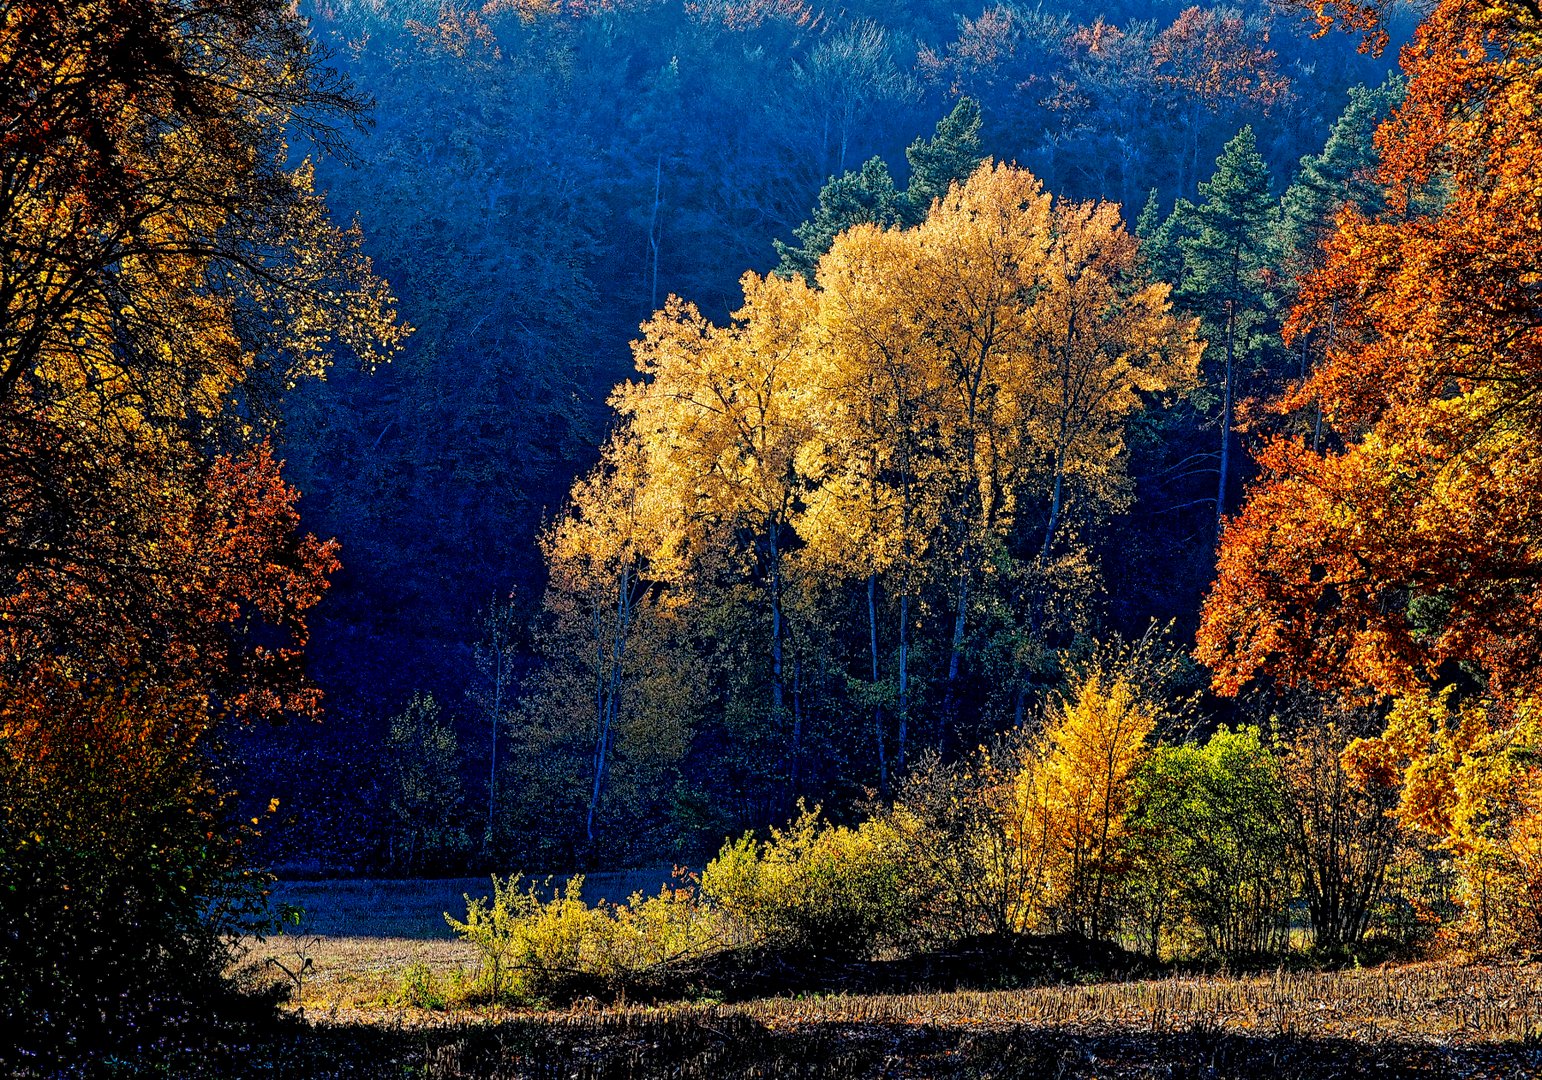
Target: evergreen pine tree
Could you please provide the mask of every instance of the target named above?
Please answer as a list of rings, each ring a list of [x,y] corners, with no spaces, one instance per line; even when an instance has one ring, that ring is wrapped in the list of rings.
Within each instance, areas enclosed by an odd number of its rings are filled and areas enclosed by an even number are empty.
[[[1140,242],[1141,256],[1149,275],[1153,280],[1175,282],[1182,270],[1182,255],[1177,243],[1182,208],[1189,205],[1186,200],[1179,199],[1175,212],[1165,218],[1161,215],[1158,191],[1153,187],[1138,219],[1134,233]]]
[[[1373,133],[1404,95],[1403,80],[1394,74],[1378,87],[1355,86],[1349,90],[1349,104],[1332,128],[1321,153],[1302,157],[1299,172],[1282,197],[1278,243],[1281,266],[1294,277],[1318,265],[1322,240],[1333,228],[1335,216],[1345,204],[1365,213],[1373,212],[1381,202],[1381,191],[1372,174],[1377,158]]]
[[[1349,90],[1349,105],[1331,129],[1322,152],[1302,157],[1298,174],[1282,196],[1275,245],[1275,261],[1282,273],[1282,305],[1294,306],[1303,279],[1324,263],[1324,242],[1333,232],[1337,215],[1346,206],[1364,214],[1374,213],[1383,203],[1383,193],[1373,174],[1379,157],[1374,144],[1374,131],[1404,96],[1402,77],[1393,75],[1376,89],[1356,86]],[[1331,334],[1302,334],[1294,345],[1299,376],[1306,377],[1313,365],[1313,358],[1332,346]],[[1319,404],[1311,421],[1314,447],[1321,444],[1323,413]]]
[[[838,234],[857,224],[872,223],[887,227],[897,223],[902,219],[901,195],[897,190],[887,166],[881,158],[873,157],[860,170],[831,178],[821,190],[812,216],[793,231],[801,246],[794,247],[780,240],[773,241],[781,260],[775,271],[778,275],[789,278],[801,273],[812,285],[815,268]]]
[[[1224,148],[1210,181],[1200,184],[1198,205],[1180,204],[1174,212],[1182,234],[1177,243],[1184,265],[1175,295],[1180,305],[1201,318],[1210,365],[1220,368],[1221,428],[1216,506],[1217,534],[1226,508],[1226,495],[1230,474],[1230,452],[1234,391],[1240,359],[1265,349],[1273,301],[1263,273],[1276,218],[1268,171],[1251,128],[1246,127]]]
[[[907,225],[915,225],[925,219],[933,201],[947,194],[951,183],[964,181],[977,169],[983,158],[979,134],[982,123],[981,107],[974,99],[962,96],[948,116],[939,121],[931,139],[917,139],[905,152],[912,173],[901,206],[901,211]]]
[[[937,124],[931,139],[918,139],[905,151],[912,172],[907,190],[899,193],[885,161],[875,156],[858,171],[831,178],[821,190],[811,218],[794,230],[799,246],[774,240],[780,261],[774,273],[787,278],[800,273],[812,285],[815,268],[838,234],[858,224],[871,223],[886,227],[897,224],[913,226],[924,220],[934,200],[946,194],[951,184],[969,178],[982,161],[979,134],[982,114],[975,100],[965,97]]]
[[[1151,239],[1157,232],[1163,223],[1161,216],[1159,196],[1156,188],[1152,188],[1137,220],[1135,230],[1137,238],[1143,241]]]

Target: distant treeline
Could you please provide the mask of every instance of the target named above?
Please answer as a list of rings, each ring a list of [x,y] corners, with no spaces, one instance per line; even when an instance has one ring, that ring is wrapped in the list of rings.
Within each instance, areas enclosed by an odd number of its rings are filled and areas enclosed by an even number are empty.
[[[906,154],[964,99],[979,107],[973,156],[1018,162],[1058,196],[1118,201],[1131,228],[1143,206],[1160,225],[1179,198],[1197,199],[1223,145],[1250,123],[1273,199],[1297,173],[1301,156],[1320,151],[1353,83],[1379,84],[1390,62],[1361,55],[1346,34],[1312,40],[1307,22],[1265,10],[1113,5],[1099,17],[1042,6],[846,5],[839,11],[785,2],[318,6],[312,29],[375,105],[373,129],[354,141],[354,164],[322,157],[318,180],[339,216],[357,215],[377,270],[389,280],[415,333],[394,363],[366,373],[343,365],[290,395],[283,452],[309,527],[343,542],[343,567],[317,623],[307,662],[330,696],[326,726],[292,733],[263,755],[261,790],[279,790],[298,816],[281,856],[366,865],[385,857],[388,792],[377,784],[336,788],[338,770],[382,778],[389,718],[417,691],[431,692],[456,722],[467,784],[488,785],[490,708],[516,701],[541,666],[532,620],[546,581],[536,534],[562,513],[570,482],[596,460],[611,422],[604,398],[631,366],[626,343],[672,293],[719,321],[739,303],[738,276],[778,265],[778,242],[795,254],[843,194],[835,176],[859,187],[878,169],[904,194],[914,168]],[[1088,543],[1122,552],[1093,591],[1092,622],[1138,634],[1152,617],[1190,627],[1210,568],[1207,516],[1213,517],[1219,398],[1191,408],[1181,431],[1136,419],[1128,447],[1131,496]],[[500,674],[489,681],[477,647],[492,609],[512,597],[519,618],[504,621]],[[1238,372],[1240,395],[1267,365],[1261,345]],[[1232,489],[1248,469],[1240,442],[1230,465]],[[1176,282],[1171,264],[1152,275]]]

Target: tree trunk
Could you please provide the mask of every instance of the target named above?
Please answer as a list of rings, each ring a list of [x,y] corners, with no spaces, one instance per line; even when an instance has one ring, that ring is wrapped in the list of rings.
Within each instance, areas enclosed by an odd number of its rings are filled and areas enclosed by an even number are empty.
[[[1233,388],[1233,375],[1235,344],[1235,300],[1228,300],[1228,308],[1221,436],[1218,489],[1216,501],[1216,541],[1219,542],[1225,512],[1228,477]]]
[[[957,683],[960,669],[961,653],[965,635],[969,584],[969,577],[967,565],[960,573],[954,626],[950,650],[942,715],[939,722],[938,753],[945,752],[949,733],[958,705]]]
[[[788,804],[789,810],[794,807],[800,782],[801,746],[801,736],[803,721],[801,706],[801,660],[794,659],[793,698],[793,723],[789,767],[789,795]]]
[[[493,645],[496,654],[495,663],[495,689],[491,723],[491,746],[487,819],[484,841],[484,849],[490,849],[492,844],[497,793],[497,767],[498,731],[501,714],[501,698],[503,675],[504,652],[501,634],[495,629]]]
[[[658,273],[660,242],[658,223],[660,204],[662,158],[660,154],[656,160],[655,190],[649,228],[649,243],[651,259],[651,280],[650,311],[657,311]]]
[[[1050,556],[1052,544],[1062,507],[1064,470],[1061,455],[1057,454],[1051,509],[1041,552],[1041,562],[1047,564]]]
[[[896,769],[903,770],[906,760],[908,725],[908,676],[909,612],[910,598],[908,592],[901,597],[900,612],[899,660],[898,683],[898,721],[896,759]]]
[[[879,771],[879,791],[886,793],[888,789],[888,780],[882,706],[878,699],[877,690],[880,674],[877,621],[876,616],[876,574],[870,572],[867,583],[867,603],[869,619],[872,680],[875,696],[873,714],[873,728]]]
[[[623,570],[617,589],[616,622],[609,650],[609,662],[600,703],[594,765],[594,777],[586,818],[586,840],[591,847],[595,840],[594,821],[603,790],[603,783],[608,763],[608,752],[615,723],[619,713],[619,700],[622,689],[626,640],[628,635],[632,608],[632,588],[630,570]]]
[[[772,701],[773,715],[779,723],[784,715],[783,659],[781,597],[781,580],[779,550],[779,526],[773,522],[769,531],[769,545],[771,569],[772,633],[772,658],[773,674]]]

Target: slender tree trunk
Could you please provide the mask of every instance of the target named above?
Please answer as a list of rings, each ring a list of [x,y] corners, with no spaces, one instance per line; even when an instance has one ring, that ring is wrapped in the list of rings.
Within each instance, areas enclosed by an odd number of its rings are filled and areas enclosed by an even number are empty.
[[[771,569],[772,631],[772,660],[773,672],[772,701],[773,715],[779,723],[784,715],[783,648],[781,599],[781,571],[779,553],[779,526],[774,522],[769,528],[769,542]]]
[[[617,589],[616,622],[609,648],[609,661],[602,693],[593,769],[594,777],[586,818],[586,839],[592,847],[595,839],[594,821],[603,791],[603,785],[608,763],[608,752],[619,711],[619,700],[622,689],[626,644],[632,611],[632,586],[630,570],[623,570]]]
[[[801,757],[801,735],[803,723],[801,704],[801,660],[795,658],[793,664],[793,723],[789,769],[789,809],[793,806],[799,790]]]
[[[843,175],[846,171],[846,161],[849,139],[849,134],[851,122],[850,109],[846,107],[843,111],[840,128],[839,153],[838,167],[836,175]]]
[[[877,620],[876,615],[876,573],[870,573],[867,582],[867,603],[869,619],[871,670],[875,697],[873,716],[873,729],[879,769],[879,791],[888,792],[888,779],[882,705],[877,699],[877,692],[880,676]]]
[[[1218,544],[1226,508],[1226,494],[1229,475],[1229,460],[1233,391],[1233,377],[1235,342],[1235,300],[1229,300],[1227,325],[1220,454],[1218,488],[1216,502],[1216,539]]]
[[[501,697],[503,678],[504,653],[501,637],[495,630],[494,644],[495,654],[495,683],[494,702],[491,721],[491,747],[489,781],[489,793],[484,847],[490,848],[492,843],[497,795],[497,768],[498,732],[501,714]]]
[[[958,692],[957,685],[965,633],[969,587],[968,559],[959,577],[957,602],[946,681],[944,708],[939,722],[938,751],[945,752],[950,729],[954,721],[958,705]]]
[[[905,765],[907,748],[909,699],[908,694],[909,615],[910,597],[908,592],[901,597],[900,611],[899,659],[898,682],[898,722],[896,756],[896,768],[902,771]]]
[[[660,204],[662,158],[660,154],[656,160],[655,190],[649,228],[649,243],[651,259],[651,278],[650,311],[657,311],[658,273],[660,242],[658,227]]]
[[[1190,134],[1189,175],[1186,189],[1197,197],[1198,189],[1198,173],[1200,106],[1197,101],[1191,108],[1189,127]]]
[[[1063,463],[1063,455],[1057,454],[1051,509],[1041,552],[1041,562],[1047,564],[1050,556],[1053,541],[1062,507],[1064,470]]]

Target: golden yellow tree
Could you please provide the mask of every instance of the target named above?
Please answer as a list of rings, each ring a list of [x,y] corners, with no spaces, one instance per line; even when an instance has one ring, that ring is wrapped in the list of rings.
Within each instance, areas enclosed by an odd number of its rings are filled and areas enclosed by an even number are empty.
[[[972,584],[994,538],[1009,522],[1014,506],[1025,405],[1046,364],[1031,342],[1033,300],[1043,285],[1051,244],[1051,200],[1031,173],[1008,165],[985,163],[965,184],[953,186],[913,235],[915,272],[896,281],[895,299],[909,307],[913,327],[944,390],[940,397],[939,483],[944,492],[943,537],[954,566],[953,615],[942,722],[946,725],[954,711]]]
[[[1150,752],[1148,741],[1156,726],[1157,712],[1128,671],[1113,665],[1094,664],[1074,674],[1066,690],[1053,707],[1044,730],[1024,759],[1012,802],[1012,827],[1020,832],[1039,874],[1032,884],[1038,902],[1026,911],[1030,918],[1100,937],[1109,930],[1115,894],[1127,861],[1127,818],[1133,802],[1135,774]]]
[[[811,555],[829,575],[865,580],[875,740],[882,786],[888,782],[883,694],[875,692],[881,682],[878,590],[880,577],[898,598],[897,658],[891,705],[897,721],[895,766],[904,768],[909,739],[912,604],[925,579],[926,561],[937,523],[931,431],[939,421],[942,384],[907,307],[895,299],[919,288],[899,279],[913,270],[914,235],[863,224],[840,235],[818,265],[819,303],[816,345],[823,357],[815,416],[824,463],[821,486],[810,493],[800,527]]]
[[[1457,873],[1456,897],[1465,915],[1453,932],[1482,948],[1504,947],[1542,934],[1542,769],[1535,764],[1542,741],[1542,723],[1535,702],[1475,699],[1457,703],[1449,691],[1436,694],[1409,694],[1395,700],[1382,736],[1352,741],[1343,754],[1345,771],[1361,783],[1381,785],[1401,792],[1396,814],[1402,826],[1427,837],[1449,856]]]
[[[819,266],[819,347],[827,356],[819,422],[832,461],[805,524],[811,546],[826,548],[867,579],[872,680],[879,683],[875,587],[884,576],[894,577],[900,599],[899,714],[907,712],[909,600],[926,574],[951,583],[952,629],[945,686],[953,692],[966,636],[971,592],[984,562],[1006,548],[1013,529],[1032,515],[1044,520],[1041,549],[1029,570],[1041,598],[1030,604],[1030,637],[1042,632],[1050,592],[1086,571],[1082,551],[1054,552],[1070,485],[1077,487],[1086,518],[1108,513],[1122,493],[1124,424],[1152,393],[1180,386],[1194,377],[1199,355],[1194,322],[1171,315],[1167,286],[1149,282],[1140,271],[1136,247],[1113,204],[1053,204],[1029,172],[988,163],[936,205],[924,225],[906,232],[861,225],[839,236]]]
[[[642,380],[623,385],[613,398],[659,523],[656,541],[677,570],[678,600],[730,641],[719,648],[725,687],[768,687],[769,709],[727,707],[724,714],[765,713],[787,730],[789,787],[796,788],[809,672],[827,672],[843,607],[866,600],[864,678],[847,681],[849,699],[869,717],[880,786],[888,787],[892,759],[902,768],[912,740],[911,647],[924,616],[944,618],[939,743],[947,741],[974,609],[996,624],[976,632],[989,648],[1010,637],[1019,709],[1033,649],[1043,669],[1050,636],[1070,625],[1096,580],[1095,562],[1076,531],[1105,518],[1123,493],[1124,426],[1151,396],[1193,378],[1199,351],[1192,322],[1172,317],[1166,287],[1148,281],[1115,205],[1054,203],[1030,172],[989,162],[935,203],[926,222],[908,230],[859,225],[838,236],[816,268],[815,281],[744,276],[744,302],[725,326],[714,325],[693,306],[673,296],[633,344]],[[759,607],[768,614],[769,681],[756,674],[760,659],[738,649],[746,618]],[[880,612],[897,613],[895,662],[887,667]],[[579,503],[633,497],[595,488]]]
[[[585,761],[581,781],[537,775],[531,769],[552,765],[529,760],[515,764],[527,795],[546,789],[551,803],[576,802],[582,816],[583,844],[591,853],[599,843],[618,750],[631,768],[622,786],[655,781],[684,754],[694,712],[688,686],[692,665],[677,639],[675,612],[681,600],[675,517],[657,502],[672,493],[649,482],[647,453],[628,426],[615,432],[596,467],[574,485],[568,512],[544,532],[541,542],[550,577],[544,601],[543,649],[551,659],[517,721],[523,749],[537,757],[564,758],[564,745],[580,744]]]
[[[713,326],[695,307],[674,297],[646,324],[633,352],[645,380],[622,385],[612,403],[629,422],[648,460],[649,482],[675,514],[683,558],[699,557],[708,543],[735,548],[765,590],[770,623],[770,711],[774,724],[786,721],[784,590],[785,562],[803,494],[817,482],[813,474],[817,466],[809,404],[814,395],[808,339],[816,295],[801,279],[761,278],[751,272],[742,279],[745,301],[726,327]],[[795,771],[800,743],[799,716],[793,716],[789,760]]]
[[[1142,395],[1179,389],[1195,379],[1202,347],[1195,337],[1199,321],[1174,317],[1169,305],[1170,285],[1142,279],[1136,241],[1126,230],[1118,205],[1104,202],[1059,203],[1055,206],[1052,250],[1044,272],[1045,286],[1034,305],[1030,339],[1035,353],[1044,358],[1048,370],[1025,408],[1027,452],[1048,460],[1049,506],[1040,559],[1049,560],[1061,520],[1067,479],[1075,477],[1094,500],[1110,506],[1121,498],[1124,478],[1120,466],[1127,417],[1144,406]]]

